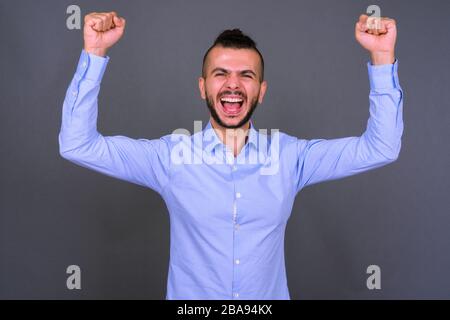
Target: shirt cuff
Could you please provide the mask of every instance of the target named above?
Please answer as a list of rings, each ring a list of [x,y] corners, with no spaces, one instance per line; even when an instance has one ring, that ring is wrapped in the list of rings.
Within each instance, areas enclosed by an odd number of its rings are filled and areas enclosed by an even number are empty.
[[[109,60],[109,56],[103,57],[88,53],[83,49],[81,53],[75,75],[78,80],[85,79],[91,80],[97,82],[101,81],[107,66]]]
[[[397,70],[398,70],[398,60],[396,59],[393,64],[377,65],[372,65],[370,61],[367,64],[369,77],[370,87],[372,90],[383,89],[391,89],[400,88]]]

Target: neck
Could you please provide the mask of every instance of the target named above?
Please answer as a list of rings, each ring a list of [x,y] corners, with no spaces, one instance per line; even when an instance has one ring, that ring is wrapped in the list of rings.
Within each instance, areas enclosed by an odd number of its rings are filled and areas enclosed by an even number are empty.
[[[210,118],[211,124],[213,128],[222,142],[231,150],[232,150],[235,157],[239,154],[246,142],[248,137],[250,126],[250,121],[249,121],[239,128],[233,129],[226,128],[221,126],[212,118]]]

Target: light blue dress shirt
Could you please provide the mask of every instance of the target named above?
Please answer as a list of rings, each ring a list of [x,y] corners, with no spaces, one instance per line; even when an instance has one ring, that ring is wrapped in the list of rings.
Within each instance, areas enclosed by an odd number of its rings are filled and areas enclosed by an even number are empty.
[[[374,66],[368,63],[370,89],[369,100],[370,115],[365,132],[360,136],[331,139],[300,139],[281,132],[260,132],[251,121],[248,140],[237,157],[222,143],[208,121],[203,129],[188,136],[178,133],[172,133],[156,139],[133,139],[123,136],[104,136],[97,131],[97,97],[109,57],[99,57],[82,51],[79,63],[64,100],[59,141],[61,156],[79,165],[113,177],[147,187],[159,193],[166,203],[170,217],[170,257],[166,299],[290,299],[285,269],[284,248],[285,230],[296,195],[302,188],[315,183],[349,176],[385,165],[397,159],[401,146],[403,93],[398,81],[397,64]]]

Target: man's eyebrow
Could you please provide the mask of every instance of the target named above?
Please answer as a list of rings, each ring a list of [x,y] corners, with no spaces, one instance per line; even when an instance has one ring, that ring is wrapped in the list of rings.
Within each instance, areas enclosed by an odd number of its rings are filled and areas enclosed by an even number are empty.
[[[253,70],[247,69],[248,70],[243,70],[239,73],[243,74],[246,73],[250,73],[254,75],[256,78],[256,74]]]
[[[214,68],[211,72],[211,73],[215,73],[216,71],[220,71],[225,73],[229,73],[227,72],[229,71],[223,68],[218,67]]]
[[[229,73],[229,70],[223,68],[218,67],[214,68],[211,72],[212,73],[216,73],[214,72],[220,71],[225,73]],[[250,73],[254,75],[255,77],[257,76],[255,72],[253,70],[247,69],[245,70],[243,70],[239,72],[241,74]]]

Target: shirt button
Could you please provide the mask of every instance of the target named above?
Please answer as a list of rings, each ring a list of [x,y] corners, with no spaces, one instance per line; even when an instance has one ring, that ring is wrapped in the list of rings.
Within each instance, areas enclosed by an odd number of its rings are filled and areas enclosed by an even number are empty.
[[[236,171],[237,170],[237,166],[235,164],[234,166],[233,164],[232,171]]]
[[[87,65],[88,64],[84,61],[82,64],[82,66],[84,69]]]
[[[235,224],[235,229],[236,231],[239,230],[240,225],[239,224]]]
[[[240,260],[238,259],[236,259],[235,262],[238,266],[240,264]]]
[[[236,198],[241,198],[241,193],[237,192],[236,194]]]
[[[234,297],[239,297],[239,293],[234,293]]]

